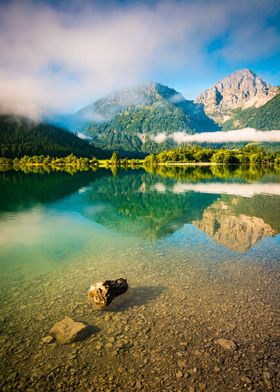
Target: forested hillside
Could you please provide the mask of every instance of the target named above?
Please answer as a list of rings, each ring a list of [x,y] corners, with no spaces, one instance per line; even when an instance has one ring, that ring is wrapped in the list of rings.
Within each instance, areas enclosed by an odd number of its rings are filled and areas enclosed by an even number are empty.
[[[230,120],[226,121],[223,125],[223,130],[238,129],[248,127],[255,128],[261,130],[276,130],[280,128],[280,93],[264,105],[258,108],[253,107],[245,110],[238,110],[233,116]]]
[[[22,117],[10,115],[0,115],[0,156],[10,158],[17,157],[21,157],[25,155],[31,155],[67,156],[72,153],[78,156],[91,157],[95,155],[100,155],[100,151],[97,150],[86,141],[81,139],[75,135],[65,130],[48,124],[40,123],[36,123],[29,119]]]
[[[202,105],[194,103],[185,99],[180,93],[173,89],[158,83],[153,82],[131,89],[118,91],[96,101],[79,111],[73,118],[73,130],[81,132],[92,137],[95,145],[99,147],[128,153],[130,152],[147,153],[162,150],[162,145],[153,142],[153,137],[159,133],[164,132],[171,135],[174,132],[183,131],[190,134],[206,131],[214,131],[219,130],[219,126],[205,114]],[[174,143],[169,140],[164,143],[166,149],[174,146]]]

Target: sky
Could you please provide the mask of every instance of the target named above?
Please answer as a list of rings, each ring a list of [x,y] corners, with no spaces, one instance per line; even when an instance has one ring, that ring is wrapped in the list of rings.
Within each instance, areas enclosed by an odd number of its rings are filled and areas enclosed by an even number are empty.
[[[173,87],[189,99],[194,99],[200,92],[237,69],[248,67],[269,83],[275,85],[280,85],[280,0],[196,0],[134,1],[44,0],[14,1],[0,0],[0,108],[23,114],[36,115],[73,112],[114,90],[144,83],[151,80]]]

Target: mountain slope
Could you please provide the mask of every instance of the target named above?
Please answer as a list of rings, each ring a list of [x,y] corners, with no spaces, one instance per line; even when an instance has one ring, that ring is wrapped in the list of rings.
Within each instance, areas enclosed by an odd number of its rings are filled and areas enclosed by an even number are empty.
[[[26,155],[39,155],[62,156],[66,156],[72,152],[78,156],[85,156],[90,157],[96,154],[96,149],[86,141],[79,138],[75,135],[65,130],[48,124],[40,123],[39,124],[29,119],[23,117],[12,115],[0,115],[0,156],[5,157],[20,157]]]
[[[162,132],[171,133],[179,131],[184,131],[191,134],[206,131],[214,131],[220,129],[215,122],[205,115],[202,105],[196,104],[191,101],[184,100],[184,97],[175,90],[157,83],[152,82],[136,88],[118,91],[103,98],[89,105],[78,112],[74,118],[74,130],[84,133],[91,136],[95,145],[103,148],[116,149],[120,151],[128,151],[149,152],[159,149],[159,145],[152,142],[151,136]]]
[[[235,114],[236,110],[245,110],[249,108],[258,108],[264,105],[278,93],[277,87],[271,86],[249,69],[243,69],[235,72],[215,84],[201,94],[195,101],[204,105],[205,112],[213,119],[219,123],[223,123],[231,118]]]
[[[233,115],[231,119],[227,121],[223,124],[223,130],[238,129],[248,127],[254,128],[262,130],[275,130],[280,129],[280,93],[279,93],[264,105],[258,108],[253,107],[242,111],[236,111]]]

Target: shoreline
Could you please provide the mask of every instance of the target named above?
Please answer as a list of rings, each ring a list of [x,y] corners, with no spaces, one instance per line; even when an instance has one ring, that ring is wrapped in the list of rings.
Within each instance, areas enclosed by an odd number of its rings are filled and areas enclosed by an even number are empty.
[[[161,162],[163,163],[158,163],[154,166],[210,166],[225,165],[229,165],[227,164],[223,163],[209,162]],[[231,164],[230,165],[234,165],[232,164]],[[238,165],[240,165],[239,163]]]
[[[140,168],[147,169],[154,169],[162,167],[182,167],[214,167],[218,166],[231,167],[272,167],[277,168],[280,166],[275,163],[269,163],[265,162],[259,163],[235,163],[227,164],[229,163],[207,162],[163,162],[148,165],[143,162],[136,161],[138,162],[123,164],[118,164],[104,163],[93,165],[80,165],[68,163],[58,165],[41,163],[15,164],[13,162],[5,164],[0,164],[0,172],[8,171],[10,170],[17,171],[21,170],[22,171],[28,170],[45,169],[46,172],[51,171],[68,171],[71,169],[76,172],[81,171],[104,169],[112,170],[127,169],[136,170]]]

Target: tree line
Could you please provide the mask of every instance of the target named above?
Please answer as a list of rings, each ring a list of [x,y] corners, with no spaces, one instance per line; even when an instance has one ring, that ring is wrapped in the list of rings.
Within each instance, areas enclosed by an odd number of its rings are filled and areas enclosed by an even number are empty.
[[[158,154],[150,154],[143,160],[136,159],[120,158],[117,152],[113,152],[111,159],[99,160],[95,157],[90,158],[86,157],[78,157],[72,153],[64,157],[55,157],[40,155],[28,156],[26,155],[21,158],[8,158],[4,157],[0,158],[0,167],[13,168],[43,167],[52,168],[75,168],[75,170],[86,170],[90,168],[96,168],[100,166],[113,168],[120,167],[138,167],[141,165],[149,167],[157,166],[172,163],[176,165],[176,163],[214,163],[227,165],[236,164],[267,164],[280,166],[280,151],[265,151],[265,149],[254,145],[249,145],[236,149],[227,149],[223,148],[219,149],[203,148],[199,146],[181,146],[171,150],[167,150],[163,151]]]
[[[169,150],[165,150],[157,154],[151,154],[145,158],[144,163],[148,165],[155,165],[163,163],[194,163],[209,162],[221,164],[280,164],[280,151],[267,151],[263,148],[256,145],[247,145],[249,146],[233,149],[222,148],[218,149],[207,148],[203,148],[199,146],[182,146]]]

